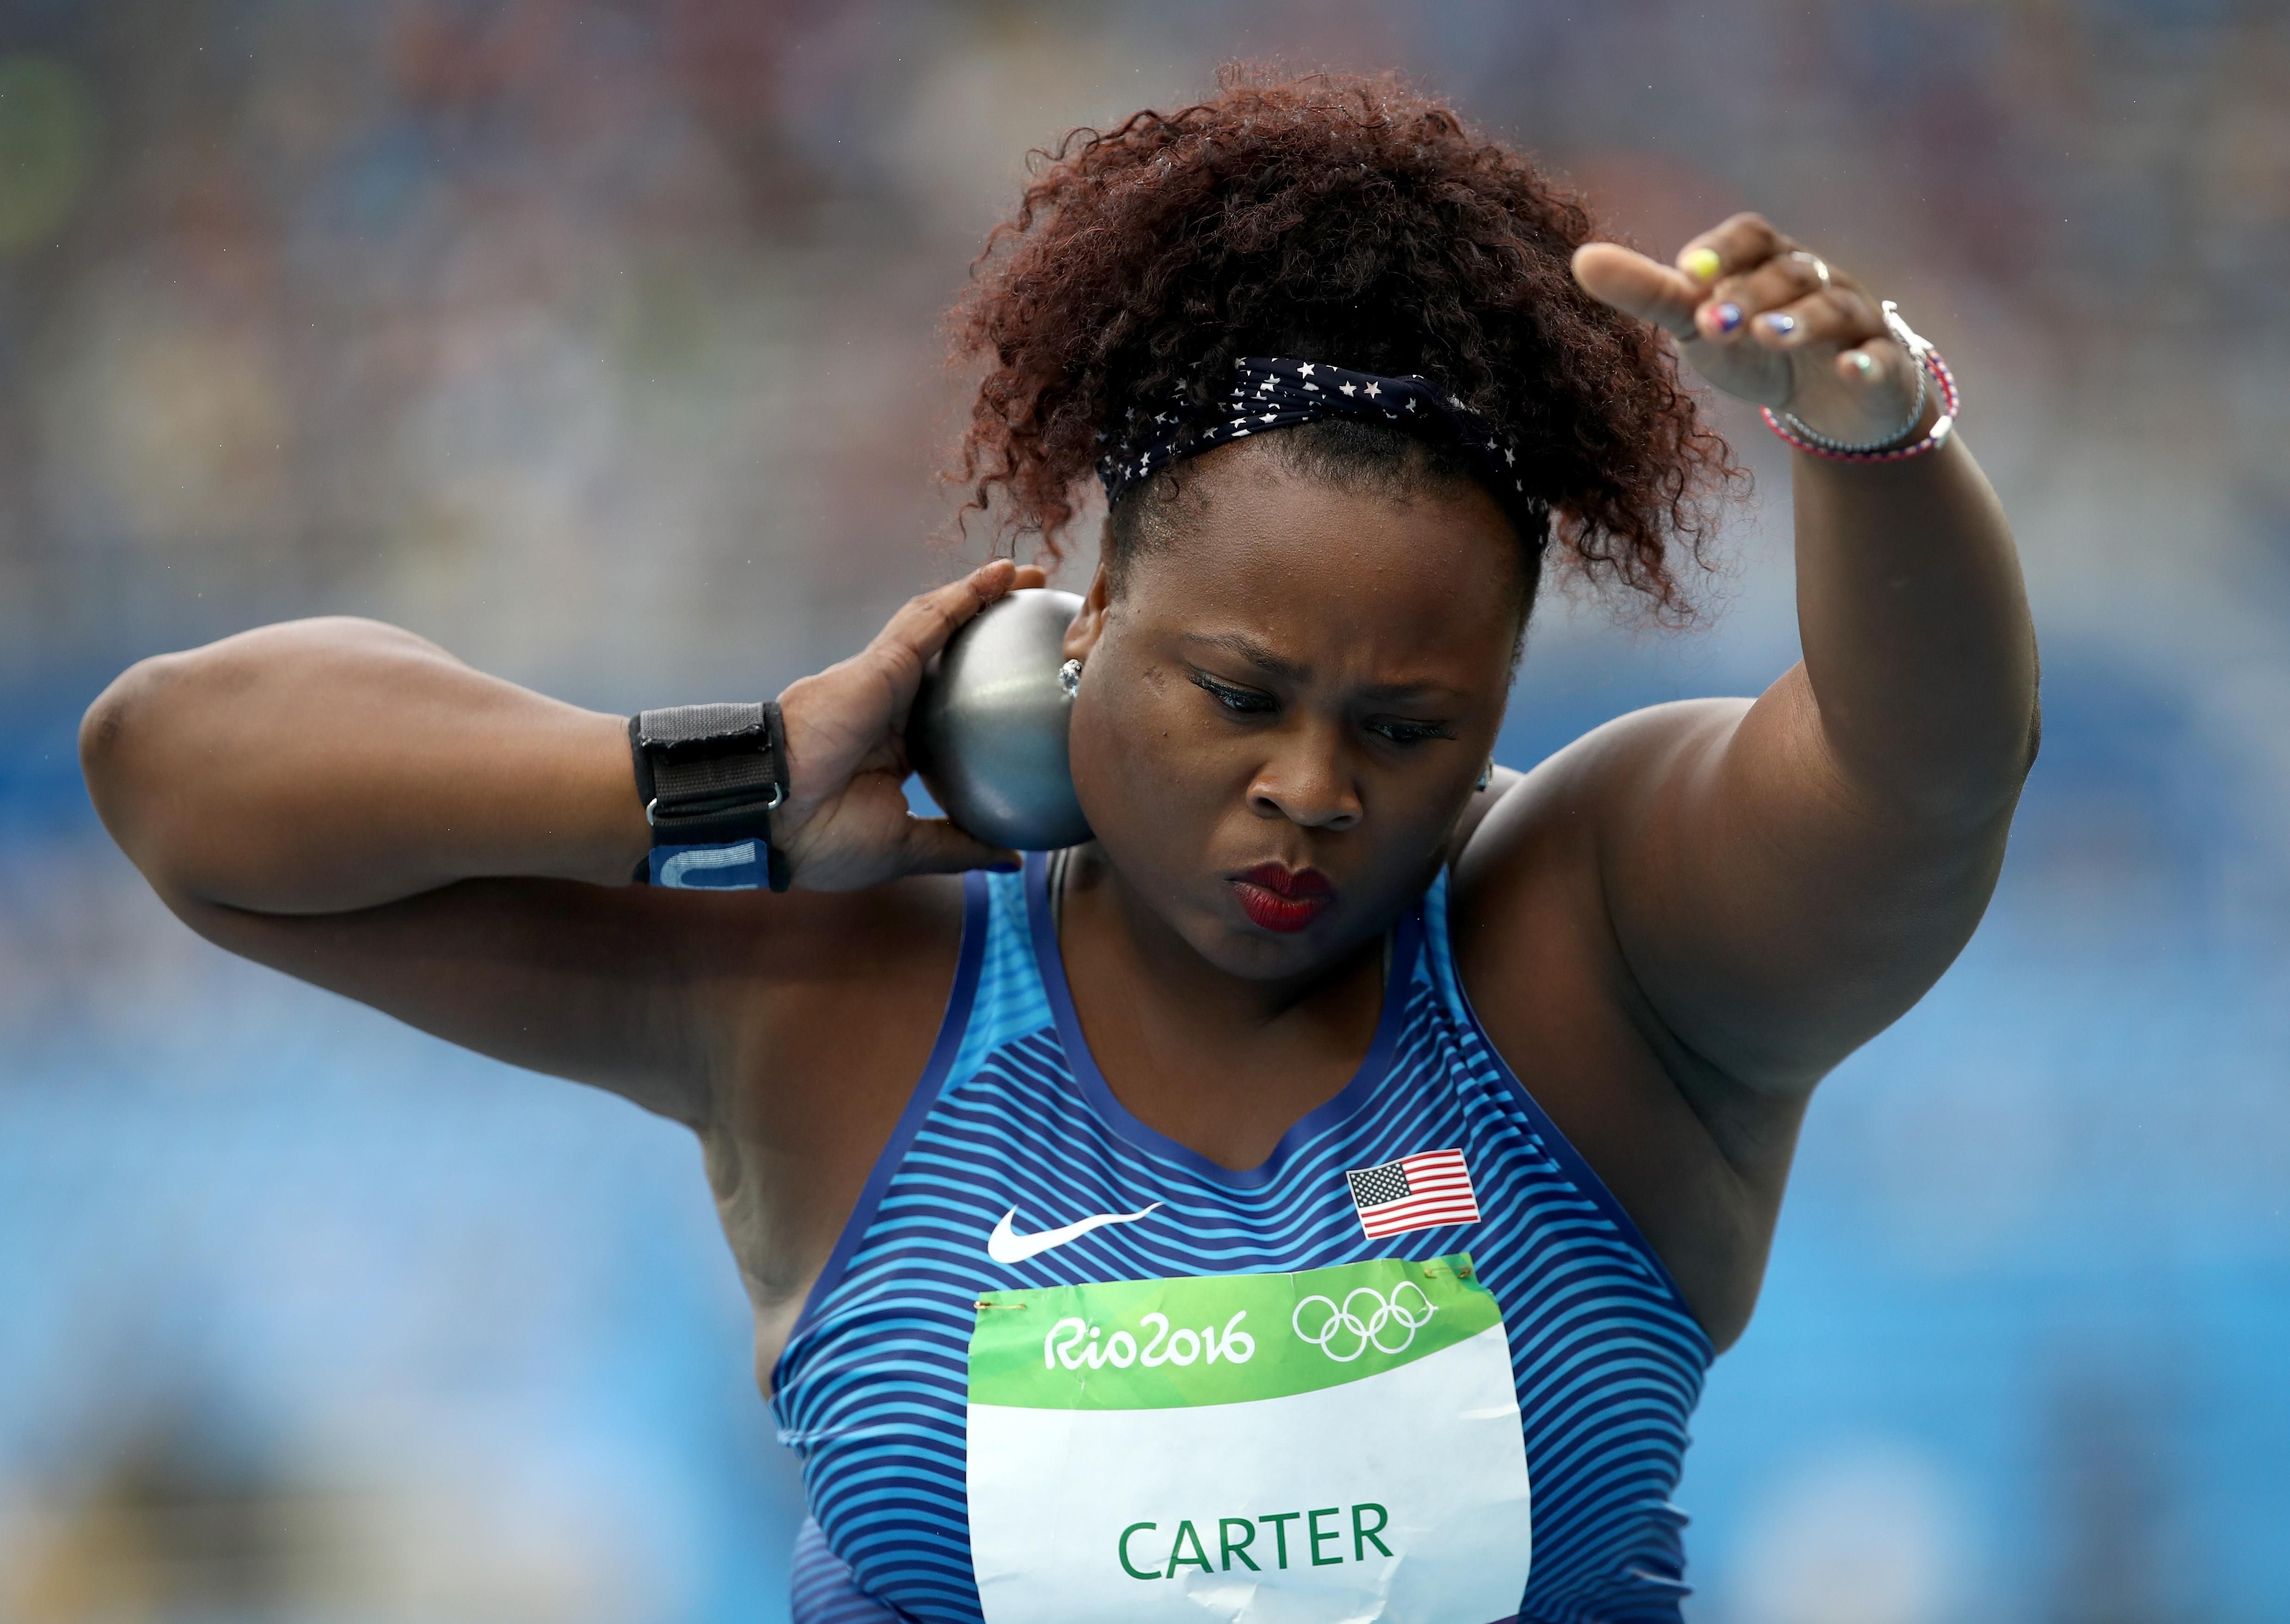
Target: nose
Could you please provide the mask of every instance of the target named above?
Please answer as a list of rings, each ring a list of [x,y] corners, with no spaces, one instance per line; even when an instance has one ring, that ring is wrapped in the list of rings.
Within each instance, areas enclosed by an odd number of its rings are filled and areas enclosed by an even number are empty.
[[[1263,819],[1282,818],[1305,828],[1343,831],[1357,826],[1365,816],[1354,775],[1348,770],[1341,743],[1332,731],[1309,727],[1287,738],[1260,767],[1248,788],[1250,809]]]

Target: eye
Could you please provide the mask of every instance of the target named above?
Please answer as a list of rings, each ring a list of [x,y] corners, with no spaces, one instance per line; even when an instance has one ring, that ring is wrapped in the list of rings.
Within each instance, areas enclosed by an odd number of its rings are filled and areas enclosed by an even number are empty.
[[[1204,673],[1196,672],[1191,675],[1192,682],[1229,710],[1240,715],[1263,715],[1277,709],[1277,701],[1268,695],[1224,683]]]
[[[1374,719],[1365,724],[1367,730],[1395,743],[1411,745],[1434,739],[1451,739],[1455,736],[1445,724],[1411,721],[1389,717]]]

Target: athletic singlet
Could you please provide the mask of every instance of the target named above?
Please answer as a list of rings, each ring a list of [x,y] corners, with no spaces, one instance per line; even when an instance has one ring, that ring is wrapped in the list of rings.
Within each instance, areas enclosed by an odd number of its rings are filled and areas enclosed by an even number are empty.
[[[1682,1514],[1669,1502],[1712,1347],[1635,1226],[1492,1048],[1460,985],[1449,943],[1444,875],[1394,932],[1380,1022],[1365,1060],[1341,1092],[1293,1125],[1261,1167],[1232,1172],[1133,1117],[1109,1089],[1083,1041],[1064,975],[1041,857],[1021,876],[971,874],[957,975],[934,1050],[775,1366],[773,1404],[781,1441],[798,1452],[811,1512],[795,1553],[796,1624],[977,1624],[983,1614],[973,1561],[967,1449],[973,1340],[989,1292],[1181,1277],[1284,1274],[1390,1259],[1422,1265],[1466,1254],[1501,1313],[1532,1491],[1532,1551],[1517,1615],[1522,1624],[1677,1623],[1683,1596]],[[1349,1177],[1429,1153],[1460,1151],[1478,1219],[1370,1237],[1363,1204],[1390,1190]],[[1013,1212],[1021,1238],[1077,1225],[1075,1236],[1005,1265],[989,1256],[989,1238]],[[1070,1617],[1091,1617],[1090,1598],[1073,1596]]]

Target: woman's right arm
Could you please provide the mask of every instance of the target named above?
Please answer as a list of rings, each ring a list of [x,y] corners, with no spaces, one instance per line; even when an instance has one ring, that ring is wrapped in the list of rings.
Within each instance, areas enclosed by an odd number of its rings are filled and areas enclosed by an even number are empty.
[[[529,876],[625,884],[649,847],[649,831],[635,796],[626,719],[580,709],[475,670],[415,635],[373,621],[328,618],[265,627],[195,650],[142,660],[113,683],[89,710],[81,731],[82,762],[98,812],[122,848],[167,900],[279,915],[332,914],[372,908],[472,877]]]
[[[906,911],[940,912],[897,885],[872,897],[665,892],[626,884],[650,845],[636,791],[624,718],[569,706],[476,671],[415,635],[369,621],[323,619],[274,626],[137,664],[98,699],[82,724],[82,760],[96,809],[122,847],[177,915],[218,944],[510,1062],[597,1084],[696,1127],[710,1116],[710,1080],[732,1049],[754,1045],[749,1013],[768,997],[774,965],[807,971],[901,932]],[[784,828],[801,888],[842,890],[1001,856],[944,825],[904,816],[902,726],[923,663],[959,624],[1014,584],[1006,562],[915,600],[865,652],[783,695],[793,785]]]

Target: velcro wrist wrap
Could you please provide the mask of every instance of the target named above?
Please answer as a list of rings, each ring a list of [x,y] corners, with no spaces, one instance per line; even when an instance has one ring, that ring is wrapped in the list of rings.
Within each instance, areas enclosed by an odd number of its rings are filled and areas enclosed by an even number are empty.
[[[767,884],[774,892],[787,889],[789,875],[784,855],[772,844],[772,811],[784,801],[789,788],[789,765],[779,706],[765,703],[714,703],[641,711],[630,717],[629,730],[637,790],[653,832],[653,847],[640,877],[675,888],[736,889]]]

